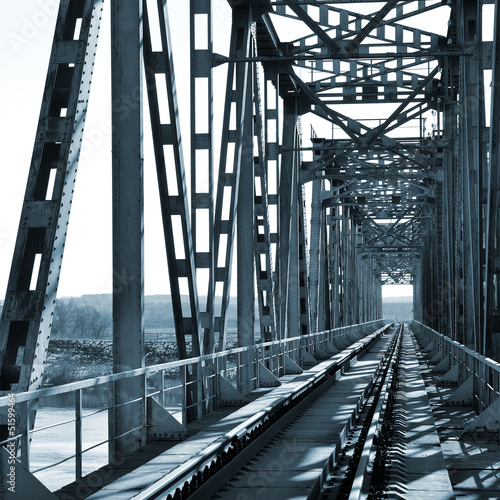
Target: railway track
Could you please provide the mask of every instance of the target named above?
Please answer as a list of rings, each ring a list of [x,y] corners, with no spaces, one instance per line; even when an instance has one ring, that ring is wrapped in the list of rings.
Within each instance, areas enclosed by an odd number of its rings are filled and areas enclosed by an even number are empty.
[[[340,457],[320,488],[320,493],[316,498],[332,500],[351,500],[383,498],[388,479],[386,473],[387,452],[392,440],[393,432],[395,397],[397,388],[399,365],[401,354],[403,323],[398,328],[382,364],[378,369],[368,397],[364,403],[353,427],[349,434],[350,440],[343,449]]]
[[[373,467],[383,461],[383,437],[388,433],[383,418],[391,414],[390,393],[395,384],[400,353],[402,325],[394,326],[388,325],[306,372],[287,394],[278,398],[195,456],[134,498],[143,500],[156,498],[168,500],[222,498],[245,500],[255,498],[346,498],[351,499],[366,498],[370,490],[375,491],[371,476],[380,478],[380,474],[373,474]]]

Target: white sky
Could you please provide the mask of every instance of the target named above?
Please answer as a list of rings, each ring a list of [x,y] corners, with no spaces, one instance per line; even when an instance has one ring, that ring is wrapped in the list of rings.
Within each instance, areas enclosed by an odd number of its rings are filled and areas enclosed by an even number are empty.
[[[0,281],[0,293],[3,298],[6,287],[30,162],[54,30],[56,1],[23,0],[22,2],[9,2],[5,14],[0,20],[0,56],[2,66],[7,69],[0,82],[0,152],[2,156],[0,164],[0,250],[1,254]],[[110,138],[108,132],[101,134],[91,153],[81,160],[74,198],[74,207],[71,218],[59,290],[59,295],[72,295],[109,290],[111,274],[111,257],[108,252],[100,252],[100,247],[106,250],[109,246],[111,223],[110,205],[101,199],[110,195]],[[88,143],[89,132],[97,131],[109,117],[108,110],[99,104],[109,101],[110,89],[106,83],[109,73],[102,63],[103,52],[109,51],[109,38],[104,31],[99,52],[99,64],[95,76],[92,97],[85,135]],[[108,9],[103,24],[109,24]],[[97,243],[99,239],[107,241],[105,245]]]
[[[16,2],[3,2],[3,14],[0,19],[0,64],[4,70],[0,79],[0,298],[5,293],[32,151],[59,0],[23,0]],[[111,148],[110,121],[110,22],[109,1],[105,5],[86,127],[59,289],[59,296],[81,295],[88,293],[109,293],[112,287],[111,242]],[[169,289],[151,137],[149,130],[149,118],[146,113],[144,130],[145,172],[145,294],[168,293]],[[188,13],[185,2],[170,1],[169,5],[180,110],[185,147],[189,142],[189,95]],[[214,52],[226,53],[230,23],[230,12],[226,0],[214,1]],[[224,68],[215,70],[215,94],[214,111],[216,124],[222,114],[223,104],[220,88],[225,85]],[[385,296],[411,295],[413,288],[403,285],[382,288]],[[184,149],[186,165],[189,161],[189,151]]]
[[[0,63],[5,70],[0,82],[0,298],[5,293],[30,162],[54,30],[58,0],[24,0],[6,4],[0,22]],[[95,69],[70,223],[59,287],[59,296],[75,296],[88,293],[109,293],[112,288],[111,221],[110,47],[110,4],[105,2]],[[149,117],[146,113],[144,124],[145,188],[145,294],[169,293],[168,277],[151,135],[149,129]],[[180,103],[180,115],[183,122],[184,143],[189,145],[189,67],[188,10],[183,2],[170,2],[171,23]],[[227,2],[218,2],[213,16],[218,26],[214,41],[216,51],[227,45],[230,14]],[[185,161],[189,164],[189,151],[184,149]],[[216,103],[217,109],[222,109],[220,98]],[[147,99],[143,110],[147,111]]]
[[[397,297],[413,297],[413,285],[402,285],[398,284],[396,285],[382,285],[382,298]]]

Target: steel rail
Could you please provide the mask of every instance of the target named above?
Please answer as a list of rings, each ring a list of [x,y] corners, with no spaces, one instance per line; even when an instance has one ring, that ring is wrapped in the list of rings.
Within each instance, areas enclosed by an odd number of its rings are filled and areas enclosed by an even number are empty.
[[[377,402],[363,448],[351,489],[351,492],[348,500],[360,500],[368,498],[371,476],[373,459],[376,451],[376,436],[385,415],[384,409],[394,373],[394,369],[395,359],[400,352],[403,327],[402,322],[395,336],[396,342],[390,360],[383,375],[384,381],[380,392],[377,398]]]
[[[373,461],[377,450],[376,437],[384,420],[386,404],[401,347],[403,324],[400,324],[396,332],[387,352],[376,371],[368,387],[369,392],[362,404],[362,408],[359,412],[354,428],[361,427],[356,440],[347,446],[347,455],[351,455],[347,465],[343,466],[345,470],[343,479],[331,478],[338,474],[339,462],[336,455],[330,467],[330,471],[310,498],[339,498],[351,500],[368,499],[372,475]],[[346,447],[338,457],[346,456]]]

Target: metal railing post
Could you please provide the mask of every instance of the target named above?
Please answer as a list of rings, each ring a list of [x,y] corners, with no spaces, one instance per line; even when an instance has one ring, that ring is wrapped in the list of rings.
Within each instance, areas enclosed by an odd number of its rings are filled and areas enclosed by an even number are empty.
[[[219,358],[218,356],[215,360],[214,385],[213,383],[214,389],[214,409],[215,409],[219,408],[220,404],[220,384],[219,377],[220,369]]]
[[[116,439],[116,428],[115,424],[116,416],[115,397],[115,393],[116,387],[114,382],[111,382],[111,391],[109,391],[108,410],[108,460],[111,464],[115,461],[116,449],[115,445]]]
[[[30,472],[30,453],[29,449],[30,435],[30,411],[31,401],[26,401],[21,404],[21,414],[20,418],[23,419],[23,425],[21,425],[22,434],[21,437],[21,462],[24,467]]]
[[[82,390],[80,389],[75,392],[75,471],[76,481],[79,481],[82,477]]]
[[[259,366],[261,354],[261,350],[262,350],[260,346],[258,346],[255,352],[255,356],[254,357],[256,361],[255,363],[256,383],[256,388],[260,387],[260,373]]]
[[[187,365],[182,365],[180,368],[181,381],[184,381],[182,389],[182,424],[185,425],[187,424],[187,403],[188,399],[187,394],[188,389],[187,384],[188,381],[187,376]]]
[[[161,378],[160,386],[161,392],[161,397],[160,401],[163,408],[165,408],[165,371],[163,368],[160,372]]]
[[[197,364],[196,389],[197,387],[196,394],[196,399],[197,417],[198,419],[202,418],[205,413],[204,408],[204,383],[203,385],[204,377],[204,363],[198,358]]]
[[[142,388],[143,386],[142,395],[142,411],[143,419],[141,433],[141,446],[145,445],[147,441],[148,431],[148,423],[147,396],[148,393],[147,388],[147,374],[142,374]]]
[[[236,377],[237,389],[240,391],[244,392],[243,388],[244,382],[243,378],[244,372],[244,371],[241,364],[241,359],[240,352],[238,352],[236,356]]]

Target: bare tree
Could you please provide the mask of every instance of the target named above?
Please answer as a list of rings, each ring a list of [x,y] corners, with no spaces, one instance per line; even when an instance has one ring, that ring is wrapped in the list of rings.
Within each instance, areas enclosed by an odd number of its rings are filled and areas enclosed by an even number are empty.
[[[87,329],[88,335],[95,339],[104,338],[106,331],[110,327],[112,322],[111,318],[104,314],[98,311],[94,308],[89,308],[92,310],[88,311],[87,320]]]
[[[111,315],[99,311],[91,306],[78,306],[73,299],[69,300],[59,300],[56,305],[52,329],[54,336],[61,338],[82,338],[103,339],[112,322]]]
[[[58,300],[55,307],[54,318],[52,326],[52,333],[58,337],[66,337],[70,336],[70,332],[72,332],[75,315],[75,310],[76,306],[73,300]]]

